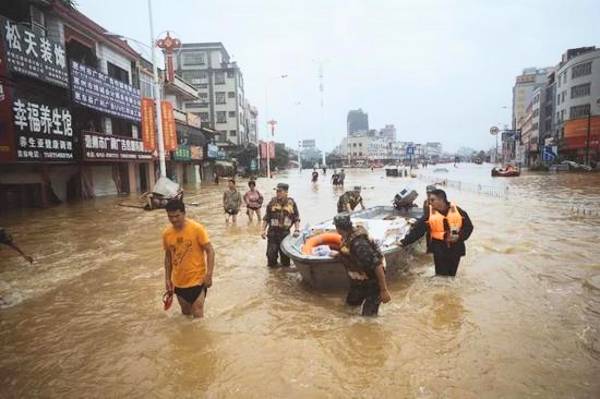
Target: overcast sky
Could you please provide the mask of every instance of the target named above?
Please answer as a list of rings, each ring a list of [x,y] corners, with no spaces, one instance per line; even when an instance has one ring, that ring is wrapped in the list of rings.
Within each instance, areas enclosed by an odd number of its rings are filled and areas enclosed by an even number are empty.
[[[490,125],[509,123],[514,78],[524,67],[556,65],[565,49],[600,44],[600,7],[597,0],[520,1],[441,0],[437,1],[277,0],[153,0],[155,34],[169,29],[184,42],[222,42],[244,73],[246,97],[259,109],[260,135],[265,136],[265,87],[268,88],[268,117],[277,120],[276,140],[296,147],[298,139],[316,139],[319,147],[330,151],[346,134],[346,118],[348,110],[360,107],[369,113],[369,127],[378,129],[387,124],[395,124],[399,140],[420,142],[441,141],[445,150],[452,151],[466,145],[478,149],[488,148],[495,143],[489,132]],[[146,0],[78,0],[79,9],[108,30],[146,42],[150,41]],[[319,60],[324,64],[324,106],[321,110],[318,76]],[[277,79],[281,74],[289,74],[288,79]]]

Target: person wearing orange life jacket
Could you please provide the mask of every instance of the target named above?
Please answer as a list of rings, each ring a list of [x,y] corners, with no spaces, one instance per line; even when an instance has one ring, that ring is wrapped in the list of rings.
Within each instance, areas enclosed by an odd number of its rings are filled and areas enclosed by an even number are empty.
[[[437,189],[430,192],[428,196],[429,210],[425,212],[424,216],[415,223],[407,235],[399,242],[403,246],[411,244],[428,233],[429,244],[427,252],[433,253],[436,275],[449,276],[455,276],[461,257],[465,255],[466,251],[464,242],[469,238],[473,230],[473,225],[467,213],[462,209],[454,204],[447,201],[446,193],[442,190]]]

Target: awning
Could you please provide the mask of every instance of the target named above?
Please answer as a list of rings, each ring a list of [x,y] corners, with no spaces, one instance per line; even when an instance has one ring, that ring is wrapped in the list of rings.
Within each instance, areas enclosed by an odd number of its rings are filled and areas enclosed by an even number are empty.
[[[179,143],[184,144],[193,145],[203,147],[207,142],[206,138],[200,129],[190,126],[176,123],[176,129]]]

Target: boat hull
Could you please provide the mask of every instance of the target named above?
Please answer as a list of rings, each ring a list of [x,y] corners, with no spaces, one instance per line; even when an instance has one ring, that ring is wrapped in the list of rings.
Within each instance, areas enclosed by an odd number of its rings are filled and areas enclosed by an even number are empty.
[[[300,237],[294,237],[290,235],[284,239],[281,245],[282,251],[292,260],[304,283],[318,290],[326,290],[349,289],[349,280],[344,265],[339,261],[334,258],[326,257],[307,256],[301,253],[299,249],[303,239]],[[393,279],[409,266],[413,253],[424,252],[423,245],[420,244],[424,241],[420,240],[406,247],[396,247],[382,251],[386,261],[386,278]],[[423,210],[414,208],[412,210],[406,211],[403,214],[408,217],[420,217]],[[375,207],[378,208],[384,208],[390,212],[395,214],[402,215],[403,211],[397,211],[390,207]],[[369,209],[353,214],[353,216],[360,216],[360,212],[367,212],[372,211],[373,207]]]

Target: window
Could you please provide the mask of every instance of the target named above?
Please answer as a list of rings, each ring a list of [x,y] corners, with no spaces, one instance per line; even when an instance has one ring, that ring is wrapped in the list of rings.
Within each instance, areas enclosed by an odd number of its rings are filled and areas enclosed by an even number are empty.
[[[566,94],[566,91],[563,91],[561,94],[561,103],[564,103]]]
[[[235,136],[237,135],[237,131],[235,130],[230,130],[229,135],[231,136]]]
[[[357,146],[356,143],[353,143],[352,146],[355,147]]]
[[[226,104],[225,92],[216,92],[215,95],[216,100],[215,103],[218,104]]]
[[[154,98],[153,87],[153,83],[152,78],[151,78],[146,75],[142,73],[141,75],[140,73],[140,93],[142,97]]]
[[[564,108],[562,111],[561,109],[560,116],[560,120],[563,121],[564,121],[564,117],[565,111]]]
[[[199,113],[202,122],[209,122],[210,120],[209,113],[207,112],[203,112]]]
[[[360,146],[358,147],[362,147],[362,143],[357,144]]]
[[[235,97],[235,92],[230,91],[229,93],[228,91],[228,98],[235,98],[236,96]]]
[[[225,123],[227,122],[226,111],[217,111],[216,114],[217,123]]]
[[[206,54],[203,52],[185,52],[187,53],[183,53],[183,60],[182,62],[184,66],[197,65],[205,65],[206,63]]]
[[[571,87],[571,98],[576,98],[590,95],[590,91],[591,83],[586,83],[588,84],[583,84]]]
[[[234,76],[234,71],[227,71],[227,78],[234,78],[235,74]]]
[[[364,154],[361,152],[358,153],[360,157],[361,156]]]
[[[225,84],[225,76],[224,72],[215,72],[215,84],[219,85],[221,84]]]
[[[199,92],[198,94],[200,102],[208,102],[208,93],[204,92]]]
[[[236,115],[235,111],[229,111],[228,113],[228,117],[233,118],[235,118]]]
[[[577,65],[572,67],[572,78],[575,78],[591,74],[591,67],[592,61],[585,63]]]
[[[586,104],[582,105],[576,106],[570,108],[569,113],[569,118],[571,119],[578,118],[586,116],[590,113],[590,104]]]
[[[198,85],[203,83],[207,83],[207,74],[205,71],[195,70],[191,70],[189,71],[183,71],[182,74],[183,79],[193,85]]]
[[[129,72],[107,61],[107,65],[108,75],[113,78],[121,82],[129,84]]]

